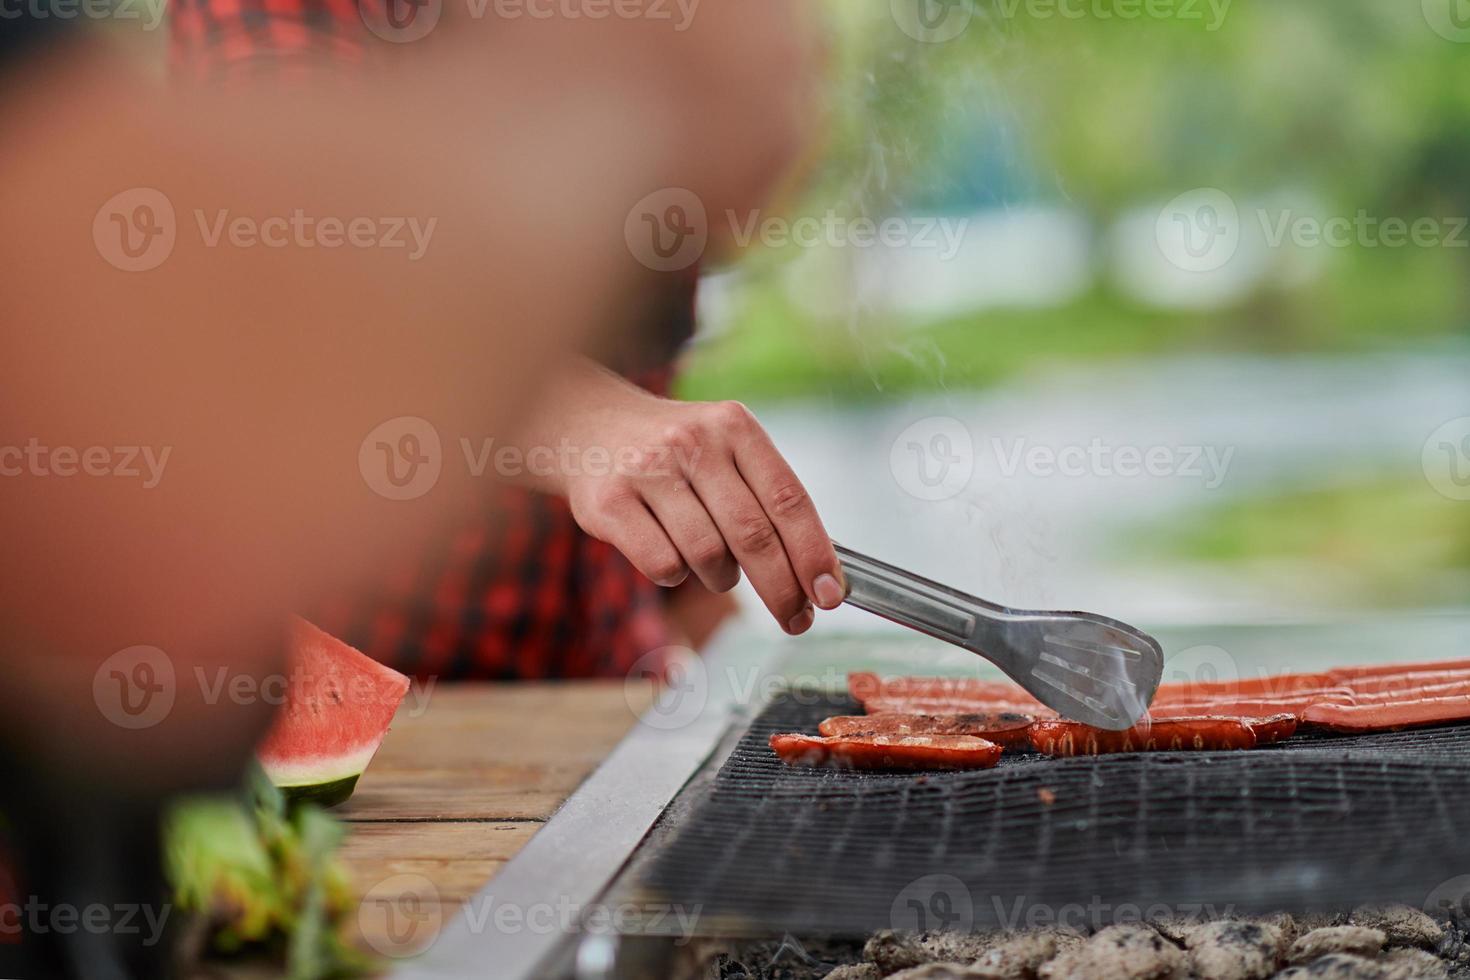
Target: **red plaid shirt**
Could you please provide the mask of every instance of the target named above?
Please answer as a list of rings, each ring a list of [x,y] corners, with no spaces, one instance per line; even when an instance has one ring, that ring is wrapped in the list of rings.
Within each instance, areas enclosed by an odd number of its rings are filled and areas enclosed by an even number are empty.
[[[635,570],[614,548],[580,531],[563,500],[515,488],[494,487],[483,515],[447,538],[428,542],[417,562],[391,572],[371,591],[330,602],[311,617],[323,628],[383,662],[419,677],[509,679],[624,675],[642,655],[672,642],[659,588]],[[171,7],[171,58],[175,72],[193,80],[222,81],[267,75],[290,83],[362,65],[389,44],[367,31],[356,0],[173,0]],[[692,330],[692,277],[671,277],[669,302],[657,316],[658,343],[670,357]],[[664,369],[650,389],[664,386],[669,373]]]

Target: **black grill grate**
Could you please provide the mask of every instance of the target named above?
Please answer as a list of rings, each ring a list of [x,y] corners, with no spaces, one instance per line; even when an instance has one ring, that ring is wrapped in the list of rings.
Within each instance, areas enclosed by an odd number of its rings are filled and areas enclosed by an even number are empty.
[[[661,836],[665,843],[640,868],[639,892],[698,911],[704,928],[851,935],[894,926],[1039,924],[1070,909],[1104,921],[1159,907],[1250,910],[1318,908],[1370,901],[1422,902],[1445,879],[1470,872],[1470,726],[1342,738],[1303,736],[1255,752],[1170,754],[1061,759],[1009,753],[993,771],[914,775],[853,773],[786,767],[767,748],[770,733],[814,730],[822,717],[859,711],[845,696],[788,693],[775,699],[746,732],[715,778]]]

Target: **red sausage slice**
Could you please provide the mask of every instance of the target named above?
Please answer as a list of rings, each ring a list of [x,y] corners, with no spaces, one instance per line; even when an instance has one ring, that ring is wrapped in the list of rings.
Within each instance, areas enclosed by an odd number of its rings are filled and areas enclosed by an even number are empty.
[[[831,717],[820,723],[819,732],[824,736],[899,735],[969,735],[983,738],[1008,748],[1029,746],[1028,728],[1036,718],[1031,713],[999,712],[940,714],[889,714]]]
[[[987,700],[955,698],[934,698],[911,696],[896,697],[878,696],[869,699],[864,706],[869,715],[892,714],[926,714],[935,715],[958,714],[1011,713],[1029,714],[1038,717],[1056,717],[1055,712],[1036,701],[1015,699]]]
[[[1298,718],[1293,714],[1280,714],[1269,717],[1244,719],[1255,734],[1258,746],[1274,744],[1287,738],[1294,734],[1298,727]]]
[[[867,770],[894,770],[981,769],[993,767],[1003,752],[999,745],[978,737],[962,735],[881,735],[828,737],[797,734],[775,734],[770,737],[770,745],[780,759],[788,765],[813,766]]]
[[[1036,721],[1029,730],[1031,744],[1037,751],[1054,756],[1069,756],[1158,751],[1203,751],[1249,749],[1257,746],[1257,736],[1247,719],[1211,717],[1194,717],[1158,720],[1121,731],[1099,729],[1077,722],[1058,720]]]
[[[1424,698],[1396,703],[1347,705],[1337,704],[1315,704],[1307,708],[1303,715],[1302,722],[1344,734],[1355,734],[1398,730],[1406,728],[1470,720],[1470,698],[1459,696]]]

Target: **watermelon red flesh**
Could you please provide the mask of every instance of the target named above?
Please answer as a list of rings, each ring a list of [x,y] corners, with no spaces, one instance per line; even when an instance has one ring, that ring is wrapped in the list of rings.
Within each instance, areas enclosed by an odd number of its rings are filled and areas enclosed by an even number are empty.
[[[288,631],[289,674],[286,686],[286,701],[256,753],[270,780],[292,797],[314,799],[328,806],[346,799],[377,750],[409,686],[409,678],[377,662],[297,616],[292,618]]]

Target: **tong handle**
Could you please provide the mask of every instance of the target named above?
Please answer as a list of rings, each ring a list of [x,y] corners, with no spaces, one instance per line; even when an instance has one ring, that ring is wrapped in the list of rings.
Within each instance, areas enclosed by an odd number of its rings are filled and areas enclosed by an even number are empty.
[[[968,647],[975,632],[977,617],[970,600],[938,584],[833,543],[848,584],[847,603],[899,624],[951,643]]]

